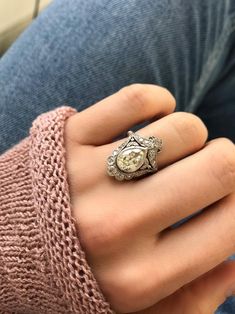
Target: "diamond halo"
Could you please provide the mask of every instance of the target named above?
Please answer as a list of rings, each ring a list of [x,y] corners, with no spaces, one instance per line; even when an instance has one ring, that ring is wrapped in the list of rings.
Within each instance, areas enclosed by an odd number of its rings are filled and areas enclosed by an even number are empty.
[[[115,177],[118,181],[126,180],[130,180],[134,178],[142,176],[146,174],[155,172],[158,170],[156,158],[158,153],[162,152],[162,140],[153,136],[149,136],[148,138],[141,137],[141,136],[131,131],[127,132],[128,137],[126,141],[121,144],[118,148],[113,151],[111,155],[107,159],[107,175]]]

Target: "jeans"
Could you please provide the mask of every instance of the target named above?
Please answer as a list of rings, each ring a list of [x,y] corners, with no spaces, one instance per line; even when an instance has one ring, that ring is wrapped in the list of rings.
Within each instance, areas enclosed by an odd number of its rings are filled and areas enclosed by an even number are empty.
[[[225,136],[235,140],[235,17],[235,0],[144,0],[54,0],[50,6],[42,13],[3,56],[0,61],[0,154],[27,135],[32,122],[39,114],[65,104],[71,105],[80,111],[124,86],[135,82],[157,84],[168,88],[176,98],[177,104],[176,110],[193,112],[201,117],[209,129],[209,138]],[[235,300],[231,298],[219,308],[218,313],[235,313]]]

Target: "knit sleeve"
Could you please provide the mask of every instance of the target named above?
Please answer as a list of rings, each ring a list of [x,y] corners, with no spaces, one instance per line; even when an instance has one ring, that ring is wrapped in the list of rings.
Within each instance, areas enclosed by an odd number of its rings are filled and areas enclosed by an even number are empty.
[[[63,106],[49,112],[41,114],[33,123],[28,137],[0,156],[0,313],[9,314],[29,314],[33,313],[38,314],[85,314],[114,313],[101,291],[97,282],[86,260],[85,253],[79,242],[79,231],[71,214],[71,207],[66,169],[66,156],[63,133],[65,120],[77,111],[69,106]]]

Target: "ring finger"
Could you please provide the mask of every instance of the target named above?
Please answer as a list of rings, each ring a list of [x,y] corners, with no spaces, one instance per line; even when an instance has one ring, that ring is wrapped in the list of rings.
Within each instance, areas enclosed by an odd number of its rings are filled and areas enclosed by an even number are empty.
[[[201,149],[204,145],[207,139],[207,130],[205,126],[201,120],[196,116],[190,113],[180,112],[176,112],[164,117],[157,121],[152,123],[136,132],[141,136],[146,137],[151,136],[155,136],[163,140],[163,148],[161,153],[157,157],[158,161],[157,161],[159,169],[160,169],[185,157]],[[106,145],[105,149],[103,152],[105,156],[109,154],[122,143],[126,139],[123,139],[118,141],[111,144]]]

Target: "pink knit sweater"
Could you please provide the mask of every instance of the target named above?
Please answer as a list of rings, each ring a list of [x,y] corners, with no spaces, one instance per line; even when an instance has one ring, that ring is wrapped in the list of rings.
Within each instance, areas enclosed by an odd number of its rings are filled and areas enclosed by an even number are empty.
[[[101,291],[98,284],[91,271],[86,259],[85,253],[81,247],[79,240],[79,230],[76,230],[75,221],[71,215],[70,199],[65,166],[65,154],[63,134],[65,120],[77,111],[69,106],[64,106],[39,116],[33,123],[28,137],[0,156],[0,313],[9,314],[38,314],[107,313],[114,313]]]

